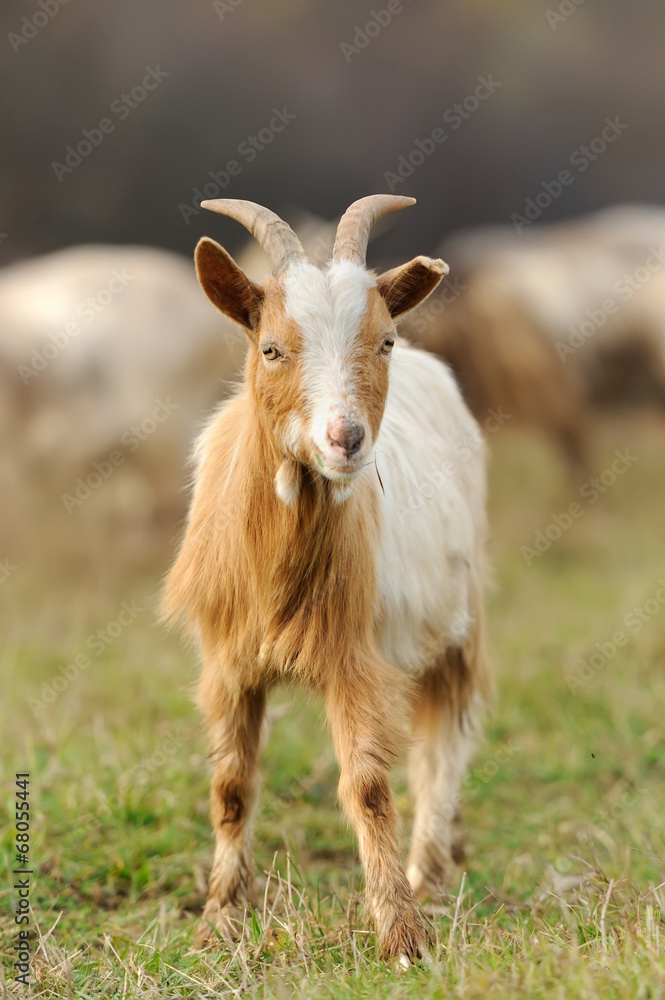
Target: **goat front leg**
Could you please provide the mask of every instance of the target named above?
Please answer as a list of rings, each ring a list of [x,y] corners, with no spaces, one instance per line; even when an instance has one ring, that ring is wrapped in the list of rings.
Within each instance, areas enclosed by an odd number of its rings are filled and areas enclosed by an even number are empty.
[[[265,709],[265,691],[254,690],[223,700],[224,708],[218,721],[209,711],[208,722],[211,731],[213,768],[211,788],[211,818],[216,840],[214,859],[209,882],[208,898],[197,932],[197,944],[216,938],[215,930],[230,941],[237,938],[242,928],[245,909],[254,901],[254,867],[251,846],[252,821],[258,798],[260,780],[257,764],[262,722]]]
[[[390,768],[406,737],[404,726],[410,715],[410,707],[398,673],[380,660],[370,659],[340,673],[327,687],[325,694],[327,714],[340,767],[339,796],[346,813],[357,834],[360,858],[364,869],[366,905],[375,925],[381,957],[396,956],[405,966],[425,954],[424,929],[417,901],[400,862],[398,837],[399,820],[388,776]]]

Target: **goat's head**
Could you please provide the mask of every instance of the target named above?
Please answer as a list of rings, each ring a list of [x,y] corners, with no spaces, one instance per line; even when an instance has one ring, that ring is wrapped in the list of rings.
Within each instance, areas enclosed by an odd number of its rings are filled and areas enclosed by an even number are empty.
[[[396,335],[394,319],[414,307],[434,289],[448,268],[443,261],[420,257],[377,276],[366,269],[365,258],[370,228],[384,214],[413,204],[415,199],[377,194],[354,202],[339,222],[332,261],[321,269],[309,262],[295,233],[277,215],[251,202],[222,199],[201,203],[205,207],[238,220],[253,234],[268,255],[273,275],[262,287],[251,281],[220,245],[205,237],[198,243],[195,256],[198,278],[205,292],[216,307],[244,327],[250,341],[246,380],[256,405],[256,416],[270,433],[283,460],[276,477],[277,493],[285,503],[292,503],[299,491],[299,468],[304,465],[341,485],[349,485],[371,458],[383,414],[388,389],[390,354]],[[339,490],[340,499],[348,492]]]

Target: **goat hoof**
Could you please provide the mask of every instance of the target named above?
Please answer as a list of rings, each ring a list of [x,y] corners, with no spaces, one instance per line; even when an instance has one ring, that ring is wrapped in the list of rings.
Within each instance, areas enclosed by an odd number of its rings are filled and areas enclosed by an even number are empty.
[[[382,953],[384,957],[394,956],[401,967],[407,968],[417,960],[422,959],[427,955],[424,933],[419,913],[407,924],[403,923],[394,925],[389,932],[388,939],[383,941]]]
[[[217,901],[209,901],[206,905],[196,932],[196,945],[200,947],[209,944],[221,945],[220,938],[230,944],[237,942],[242,936],[245,924],[246,909],[232,905],[221,906]]]
[[[419,962],[423,962],[427,964],[431,964],[431,957],[425,945],[420,943],[412,950],[408,951],[404,950],[397,953],[396,958],[399,969],[407,969]]]

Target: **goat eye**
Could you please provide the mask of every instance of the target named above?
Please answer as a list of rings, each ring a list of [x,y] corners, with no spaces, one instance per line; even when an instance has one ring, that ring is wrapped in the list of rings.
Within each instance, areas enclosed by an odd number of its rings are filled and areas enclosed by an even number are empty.
[[[381,348],[381,352],[385,354],[389,354],[393,348],[395,343],[394,338],[390,337],[386,337],[383,341]]]
[[[275,360],[281,356],[281,352],[273,345],[265,345],[262,349],[263,356],[268,360]]]

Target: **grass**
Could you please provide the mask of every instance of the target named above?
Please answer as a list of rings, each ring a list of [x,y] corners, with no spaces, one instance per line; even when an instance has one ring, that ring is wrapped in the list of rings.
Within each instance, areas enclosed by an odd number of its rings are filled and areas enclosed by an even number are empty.
[[[9,996],[134,998],[171,997],[361,998],[516,997],[665,997],[663,782],[665,778],[665,609],[654,596],[665,573],[663,422],[646,416],[604,424],[597,430],[593,468],[609,469],[616,449],[630,448],[639,459],[529,567],[521,550],[580,494],[544,443],[529,435],[507,434],[492,442],[491,505],[496,586],[489,596],[489,632],[498,681],[498,698],[465,784],[464,820],[469,840],[463,884],[452,889],[447,912],[430,923],[431,963],[404,972],[381,964],[361,906],[362,877],[353,840],[335,804],[336,766],[318,703],[299,692],[277,691],[271,706],[272,730],[263,757],[264,791],[255,834],[263,903],[249,918],[241,946],[203,952],[193,949],[193,931],[203,903],[211,852],[204,740],[188,692],[197,670],[192,653],[154,624],[158,572],[130,575],[94,558],[74,581],[58,566],[42,566],[41,577],[58,579],[58,586],[41,587],[19,570],[4,583],[1,732],[4,778],[3,870],[0,945]],[[17,770],[31,773],[34,985],[27,991],[11,982],[15,926],[13,788]],[[83,652],[90,661],[35,717],[32,711],[62,667]],[[125,601],[141,609],[115,639],[106,632]],[[403,767],[396,768],[393,780],[408,834],[409,803]],[[87,642],[100,628],[106,636],[98,653]],[[614,635],[621,630],[627,640],[611,652]],[[643,620],[625,617],[644,607]]]

